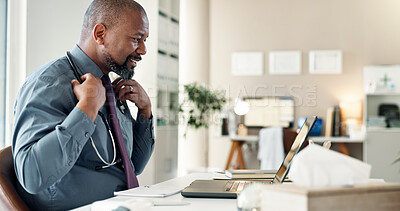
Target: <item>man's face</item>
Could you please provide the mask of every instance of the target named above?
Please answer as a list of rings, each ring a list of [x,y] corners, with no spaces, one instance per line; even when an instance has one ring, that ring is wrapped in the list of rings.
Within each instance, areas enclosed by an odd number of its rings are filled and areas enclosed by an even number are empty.
[[[141,60],[141,55],[146,55],[146,49],[145,42],[149,34],[149,24],[146,15],[139,12],[130,10],[122,13],[122,18],[119,22],[119,25],[112,28],[108,32],[104,42],[104,49],[102,55],[103,62],[108,70],[114,72],[126,80],[132,79],[137,62]]]

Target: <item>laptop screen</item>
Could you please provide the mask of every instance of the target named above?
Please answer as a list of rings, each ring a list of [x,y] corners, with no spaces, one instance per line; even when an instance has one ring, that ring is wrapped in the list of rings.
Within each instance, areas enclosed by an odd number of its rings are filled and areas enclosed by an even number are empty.
[[[290,150],[287,154],[280,167],[277,172],[273,181],[273,183],[282,183],[284,180],[289,170],[291,161],[297,152],[298,152],[302,145],[305,140],[309,134],[317,118],[316,116],[308,118],[307,118],[300,130],[295,140],[292,145]]]

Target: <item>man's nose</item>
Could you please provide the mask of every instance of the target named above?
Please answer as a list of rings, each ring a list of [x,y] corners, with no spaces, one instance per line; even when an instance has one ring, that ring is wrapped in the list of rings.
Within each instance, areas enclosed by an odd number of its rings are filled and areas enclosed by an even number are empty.
[[[136,50],[137,53],[141,55],[145,55],[147,52],[146,46],[144,42],[140,42],[138,48]]]

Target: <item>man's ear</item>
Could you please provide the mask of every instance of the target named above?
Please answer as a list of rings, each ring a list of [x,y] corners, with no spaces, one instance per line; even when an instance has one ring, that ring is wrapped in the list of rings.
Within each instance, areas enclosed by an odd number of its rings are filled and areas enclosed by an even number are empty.
[[[104,44],[104,39],[106,32],[106,28],[104,24],[96,24],[93,31],[93,37],[97,44],[102,45]]]

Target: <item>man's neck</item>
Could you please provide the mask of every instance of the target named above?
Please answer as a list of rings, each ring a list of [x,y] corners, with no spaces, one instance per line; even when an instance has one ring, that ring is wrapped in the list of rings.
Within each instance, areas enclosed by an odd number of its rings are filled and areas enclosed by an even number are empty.
[[[109,71],[104,68],[97,52],[98,52],[96,47],[92,45],[95,45],[89,42],[91,41],[87,41],[80,39],[77,45],[96,65],[97,63],[97,65],[104,74],[108,75]]]

